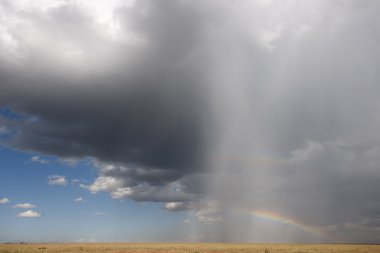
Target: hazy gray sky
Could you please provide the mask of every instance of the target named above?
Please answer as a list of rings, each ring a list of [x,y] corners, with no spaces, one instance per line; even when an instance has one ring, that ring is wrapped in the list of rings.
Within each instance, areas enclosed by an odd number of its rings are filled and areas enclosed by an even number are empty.
[[[140,202],[159,202],[169,211],[187,213],[190,218],[184,223],[193,223],[193,240],[216,241],[271,241],[380,242],[380,2],[375,0],[236,0],[206,1],[202,0],[80,1],[16,1],[0,0],[0,106],[8,110],[0,118],[0,131],[2,146],[16,150],[39,153],[33,162],[45,163],[41,156],[48,155],[69,161],[89,159],[98,176],[78,185],[83,190],[93,193],[107,192],[114,201],[130,199]],[[60,175],[52,175],[58,184],[65,184]]]

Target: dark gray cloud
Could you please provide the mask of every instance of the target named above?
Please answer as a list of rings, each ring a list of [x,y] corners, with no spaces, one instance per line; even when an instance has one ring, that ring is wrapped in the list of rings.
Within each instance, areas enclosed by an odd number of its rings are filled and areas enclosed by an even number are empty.
[[[117,171],[107,172],[105,176],[120,177],[132,181],[131,186],[141,183],[152,185],[161,185],[178,180],[187,174],[200,170],[204,144],[204,122],[207,117],[207,110],[201,80],[192,74],[193,62],[186,63],[186,59],[197,48],[202,29],[202,19],[189,3],[173,1],[165,1],[160,4],[150,1],[141,1],[132,8],[122,7],[116,10],[114,21],[120,24],[120,37],[129,32],[140,38],[140,42],[113,40],[97,29],[95,21],[76,5],[68,3],[39,13],[13,9],[10,3],[3,6],[7,15],[16,17],[25,23],[19,25],[18,29],[10,29],[7,34],[17,41],[17,53],[22,54],[20,62],[13,64],[11,69],[4,56],[1,63],[1,85],[2,105],[10,107],[15,112],[31,116],[32,120],[17,123],[18,133],[7,143],[12,147],[71,158],[94,157],[101,161],[128,165],[130,169],[127,173]],[[9,49],[10,45],[4,45],[4,50]],[[138,199],[146,199],[143,195]]]
[[[94,193],[106,190],[114,199],[129,198],[139,201],[165,202],[165,208],[171,211],[187,211],[199,224],[202,240],[245,241],[329,241],[380,242],[378,236],[380,207],[379,188],[380,141],[378,131],[380,124],[379,70],[380,10],[379,2],[374,0],[300,1],[221,1],[143,0],[129,7],[121,6],[114,9],[108,22],[102,23],[82,6],[70,2],[44,10],[18,9],[9,1],[2,2],[0,14],[7,17],[0,31],[0,103],[25,116],[17,120],[0,119],[3,128],[9,136],[7,145],[24,150],[31,150],[66,158],[92,157],[100,175],[93,183],[80,186]],[[299,228],[291,228],[263,221],[251,216],[254,209],[272,211],[325,231],[325,237],[317,238]]]

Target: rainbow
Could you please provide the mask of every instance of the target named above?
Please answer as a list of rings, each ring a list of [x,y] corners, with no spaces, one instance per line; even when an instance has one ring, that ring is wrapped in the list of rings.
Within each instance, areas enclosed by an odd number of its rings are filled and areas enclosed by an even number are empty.
[[[290,225],[300,229],[307,232],[318,236],[324,238],[324,237],[328,237],[326,233],[320,228],[313,226],[308,225],[286,216],[273,212],[269,211],[257,210],[254,210],[249,213],[255,217],[256,217],[268,220]]]

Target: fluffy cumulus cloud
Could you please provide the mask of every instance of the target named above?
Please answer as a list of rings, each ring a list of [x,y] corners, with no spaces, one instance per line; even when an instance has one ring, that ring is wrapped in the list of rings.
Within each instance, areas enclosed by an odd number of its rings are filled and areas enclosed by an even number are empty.
[[[67,181],[65,177],[64,176],[56,175],[51,175],[49,176],[48,177],[48,181],[49,185],[53,185],[66,186],[68,182]]]
[[[42,216],[42,214],[38,212],[32,210],[28,210],[24,212],[18,214],[18,217],[25,218],[37,218]]]
[[[21,208],[28,209],[35,208],[36,206],[32,204],[28,203],[20,203],[22,204],[17,204],[12,207],[17,208]]]
[[[1,199],[0,200],[0,204],[5,204],[11,201],[7,198],[3,198]]]
[[[99,169],[100,176],[91,184],[87,185],[81,184],[80,187],[87,189],[94,194],[102,191],[109,192],[112,198],[117,199],[130,198],[138,201],[169,202],[190,202],[199,199],[201,194],[200,190],[196,188],[202,180],[202,176],[196,173],[189,175],[183,175],[178,178],[178,172],[161,169],[147,168],[117,164],[95,162],[93,165]]]
[[[100,175],[92,182],[79,184],[92,193],[108,192],[112,198],[160,202],[170,211],[187,211],[199,222],[204,240],[259,240],[306,241],[310,239],[301,229],[282,231],[281,227],[258,220],[251,215],[254,210],[266,210],[282,214],[325,231],[336,241],[378,242],[380,204],[379,191],[380,138],[378,132],[380,125],[379,19],[380,4],[377,0],[297,1],[216,1],[150,0],[90,6],[80,1],[53,1],[45,7],[18,4],[8,0],[0,2],[0,105],[18,115],[17,120],[7,116],[0,117],[2,143],[10,147],[56,156],[63,161],[73,161],[90,156]],[[48,179],[50,184],[67,185],[65,177],[55,175]]]

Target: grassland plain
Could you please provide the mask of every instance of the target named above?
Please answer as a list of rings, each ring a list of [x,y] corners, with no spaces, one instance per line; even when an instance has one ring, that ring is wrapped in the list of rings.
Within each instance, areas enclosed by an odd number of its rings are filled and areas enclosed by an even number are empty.
[[[71,243],[65,244],[0,244],[0,253],[74,253],[78,252],[105,253],[151,253],[155,252],[182,253],[235,253],[240,252],[251,253],[341,253],[380,253],[380,245],[337,244],[234,244],[212,243],[85,243],[83,244]]]

